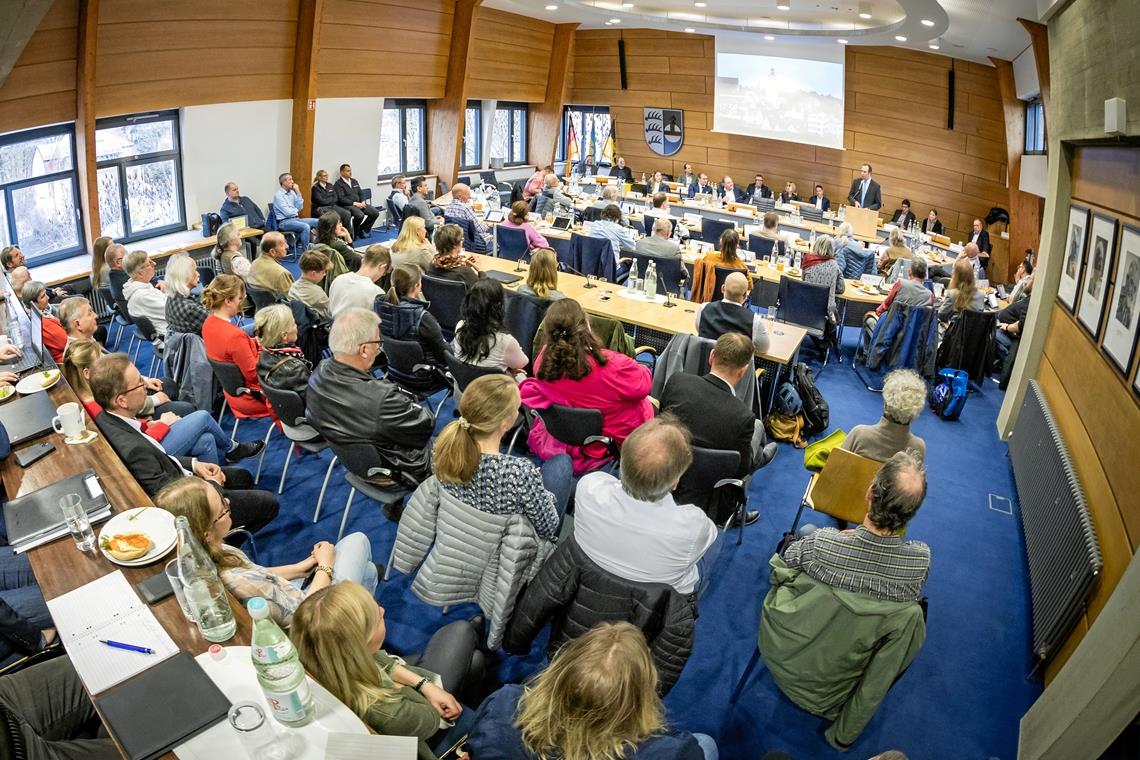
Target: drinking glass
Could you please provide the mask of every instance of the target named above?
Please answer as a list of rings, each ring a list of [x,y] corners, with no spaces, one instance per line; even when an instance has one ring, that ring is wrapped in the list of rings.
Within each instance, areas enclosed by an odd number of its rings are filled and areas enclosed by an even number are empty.
[[[92,550],[95,544],[95,535],[80,496],[76,494],[67,494],[60,499],[58,503],[68,528],[77,547],[84,552]]]
[[[774,304],[767,307],[767,319],[770,321],[775,321],[777,313],[777,308]]]
[[[178,566],[178,559],[173,559],[166,564],[165,571],[179,605],[188,621],[194,623],[193,613],[186,597]]]
[[[279,760],[286,756],[285,748],[271,723],[266,720],[264,710],[255,702],[248,701],[235,704],[228,711],[228,720],[230,725],[238,735],[240,742],[248,757],[260,760]]]

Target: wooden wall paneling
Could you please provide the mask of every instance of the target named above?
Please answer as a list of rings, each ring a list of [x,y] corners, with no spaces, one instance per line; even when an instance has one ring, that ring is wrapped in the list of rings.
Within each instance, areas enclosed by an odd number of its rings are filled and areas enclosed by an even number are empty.
[[[16,131],[59,122],[74,120],[76,103],[76,75],[78,0],[54,0],[0,88],[0,132]]]
[[[300,0],[297,16],[293,79],[290,156],[289,168],[301,188],[307,187],[313,172],[314,136],[317,96],[317,72],[316,68],[319,46],[324,0]],[[301,194],[304,199],[304,206],[301,211],[301,216],[311,216],[309,194],[302,190]]]
[[[428,173],[444,180],[452,180],[457,176],[462,148],[462,133],[463,117],[468,97],[467,92],[471,60],[475,15],[482,0],[456,0],[450,41],[446,83],[443,95],[429,110],[428,153]]]
[[[94,241],[101,233],[96,162],[96,111],[95,107],[98,25],[100,0],[79,0],[77,32],[76,109],[75,134],[77,180],[84,237],[85,241]]]
[[[557,62],[551,52],[556,25],[541,20],[481,7],[476,16],[472,48],[472,70],[468,87],[469,98],[519,101],[541,103],[546,97],[548,75],[552,62]]]
[[[569,84],[569,76],[573,65],[575,34],[578,24],[556,24],[552,39],[549,65],[543,101],[528,110],[528,162],[541,167],[552,164],[555,156],[562,120],[562,107],[565,102]]]
[[[1136,190],[1136,178],[1140,168],[1140,152],[1134,146],[1086,146],[1075,151],[1072,166],[1072,197],[1085,200],[1089,203],[1109,209],[1115,217],[1121,214],[1140,219],[1140,194]]]

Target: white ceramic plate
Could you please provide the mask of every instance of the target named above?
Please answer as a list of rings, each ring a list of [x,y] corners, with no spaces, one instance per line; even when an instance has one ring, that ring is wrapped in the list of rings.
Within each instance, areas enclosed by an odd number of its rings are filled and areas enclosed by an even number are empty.
[[[0,403],[4,402],[17,395],[15,387],[10,385],[0,387]]]
[[[176,545],[176,534],[173,515],[165,510],[157,507],[129,509],[116,515],[105,524],[100,531],[98,544],[103,555],[112,562],[121,566],[134,567],[152,563],[169,552]],[[126,561],[115,559],[102,547],[102,537],[105,535],[109,537],[119,533],[133,533],[135,532],[145,533],[150,537],[152,544],[150,551],[138,559]],[[138,518],[133,520],[129,518],[136,513]]]
[[[46,370],[55,378],[45,386],[42,382],[45,371],[41,371],[34,372],[26,376],[19,381],[16,386],[16,390],[21,394],[28,395],[37,392],[43,391],[52,387],[57,383],[62,374],[58,369]]]

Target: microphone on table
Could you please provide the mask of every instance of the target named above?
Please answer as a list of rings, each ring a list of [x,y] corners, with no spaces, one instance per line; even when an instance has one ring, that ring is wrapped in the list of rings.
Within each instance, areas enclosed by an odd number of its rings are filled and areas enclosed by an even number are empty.
[[[517,273],[524,271],[523,266],[523,262],[524,256],[527,260],[527,266],[529,266],[529,259],[532,252],[528,249],[526,253],[522,254],[516,261],[516,267],[513,271]]]
[[[672,299],[672,295],[667,288],[664,289],[665,301],[663,306],[666,308],[672,308],[676,306]],[[678,283],[678,291],[677,298],[680,299],[680,287]]]
[[[589,289],[597,287],[591,280],[589,276],[567,264],[563,263],[561,266],[563,270],[582,277],[586,279],[586,284],[582,286],[585,289]]]

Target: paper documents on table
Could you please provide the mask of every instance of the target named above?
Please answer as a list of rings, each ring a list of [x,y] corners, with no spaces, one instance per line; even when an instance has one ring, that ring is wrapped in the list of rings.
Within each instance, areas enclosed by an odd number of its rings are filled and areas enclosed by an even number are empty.
[[[364,735],[333,732],[329,734],[324,757],[328,760],[374,760],[379,757],[388,760],[415,760],[417,753],[417,737],[377,735]]]
[[[78,674],[91,694],[97,694],[166,659],[177,652],[178,648],[147,606],[142,602],[121,571],[116,571],[47,602],[48,607],[62,642]],[[153,649],[156,654],[145,654],[106,646],[99,640],[111,640]]]

